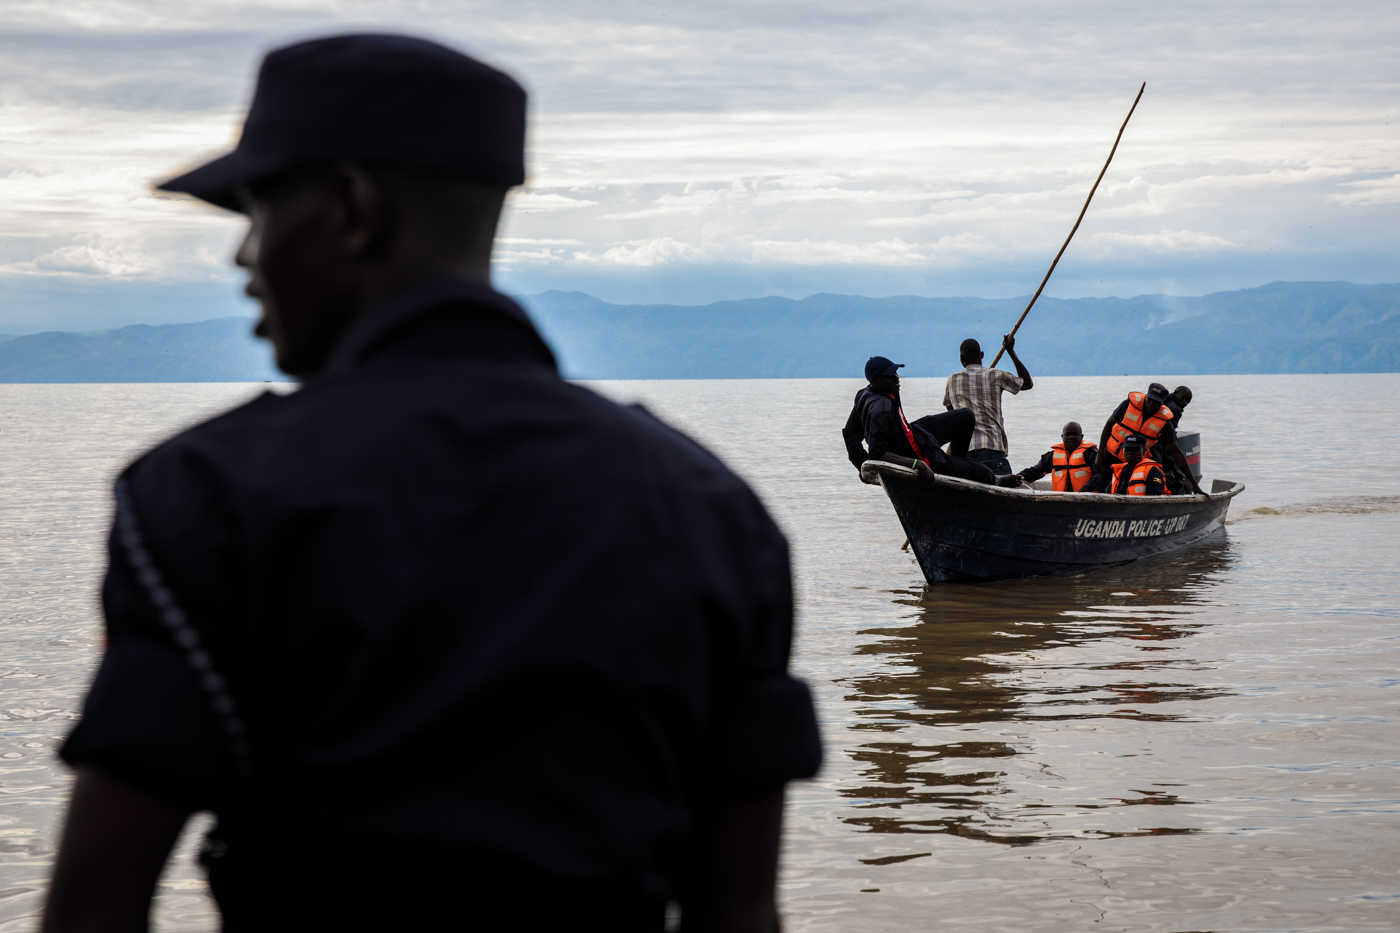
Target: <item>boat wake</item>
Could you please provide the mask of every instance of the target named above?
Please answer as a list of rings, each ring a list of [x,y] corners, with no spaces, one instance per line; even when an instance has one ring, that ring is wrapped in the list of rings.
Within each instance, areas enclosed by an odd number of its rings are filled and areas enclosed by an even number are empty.
[[[1226,524],[1233,524],[1251,519],[1327,514],[1364,514],[1400,512],[1400,496],[1372,496],[1368,497],[1337,497],[1278,507],[1259,507],[1238,512],[1226,520]]]

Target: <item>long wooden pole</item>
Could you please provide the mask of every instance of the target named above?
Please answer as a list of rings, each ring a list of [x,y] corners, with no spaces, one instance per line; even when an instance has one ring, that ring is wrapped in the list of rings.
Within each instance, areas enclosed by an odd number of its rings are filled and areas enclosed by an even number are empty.
[[[1055,257],[1040,285],[1008,336],[1014,337],[1044,288],[1087,212],[1090,203],[1113,158],[1124,131],[1145,89],[1144,81],[1118,133],[1104,166],[1095,182],[1075,223],[1064,243]],[[990,366],[995,367],[1003,355],[1004,347],[998,351]]]

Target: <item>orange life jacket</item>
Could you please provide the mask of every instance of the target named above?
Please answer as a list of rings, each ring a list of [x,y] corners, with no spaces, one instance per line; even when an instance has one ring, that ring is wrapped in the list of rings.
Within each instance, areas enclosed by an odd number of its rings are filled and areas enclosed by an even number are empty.
[[[1063,443],[1053,445],[1052,487],[1056,492],[1079,491],[1092,478],[1092,470],[1085,462],[1085,456],[1088,451],[1097,449],[1095,445],[1082,443],[1071,454],[1066,455]]]
[[[1147,480],[1153,468],[1161,469],[1161,464],[1145,456],[1136,465],[1130,476],[1127,495],[1132,496],[1147,496]],[[1113,482],[1110,490],[1115,492],[1119,487],[1119,480],[1126,463],[1118,463],[1113,465]],[[1163,482],[1163,495],[1172,495]]]
[[[1123,439],[1130,434],[1138,434],[1145,438],[1148,453],[1152,450],[1163,427],[1175,417],[1165,403],[1149,418],[1144,417],[1143,404],[1146,398],[1145,393],[1135,392],[1128,395],[1128,405],[1122,420],[1112,427],[1106,449],[1109,454],[1121,460],[1122,456],[1120,452]]]

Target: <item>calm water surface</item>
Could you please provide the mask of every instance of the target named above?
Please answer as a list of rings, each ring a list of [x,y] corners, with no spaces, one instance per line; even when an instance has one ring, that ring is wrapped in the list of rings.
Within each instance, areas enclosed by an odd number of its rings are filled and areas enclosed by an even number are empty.
[[[1400,479],[1392,467],[1400,408],[1400,375],[1187,378],[1197,393],[1184,424],[1203,433],[1206,476],[1246,481],[1226,531],[1184,552],[1090,575],[983,585],[925,586],[882,491],[860,484],[837,437],[858,380],[606,382],[594,387],[618,399],[640,401],[708,444],[757,488],[793,541],[800,618],[794,666],[815,688],[828,749],[823,774],[791,791],[782,899],[790,931],[1299,931],[1400,929],[1400,611]],[[74,720],[100,639],[96,595],[111,476],[126,459],[172,430],[263,390],[236,385],[0,386],[0,931],[33,929],[68,778],[51,753]],[[1111,407],[1147,380],[1099,377],[1039,379],[1034,391],[1006,401],[1013,465],[1031,464],[1072,417],[1094,434]],[[157,929],[212,930],[216,924],[191,854],[192,831],[160,886]],[[904,398],[911,416],[936,410],[943,380],[905,380]]]

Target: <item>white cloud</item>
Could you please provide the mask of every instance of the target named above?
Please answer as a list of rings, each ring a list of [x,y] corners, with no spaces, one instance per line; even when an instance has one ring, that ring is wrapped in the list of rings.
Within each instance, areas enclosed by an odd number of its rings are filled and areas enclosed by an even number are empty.
[[[1354,205],[1375,205],[1400,204],[1400,174],[1381,179],[1344,182],[1342,186],[1353,190],[1349,192],[1331,195],[1331,199],[1341,204]]]
[[[704,261],[709,257],[705,251],[686,243],[667,237],[637,241],[613,247],[597,255],[587,252],[578,252],[574,258],[581,263],[598,265],[647,266],[667,265],[682,262],[690,263]]]
[[[1084,0],[1062,4],[948,2],[937,7],[900,0],[855,6],[836,0],[725,0],[685,6],[621,0],[574,5],[528,0],[219,0],[196,4],[171,0],[10,0],[0,7],[0,191],[7,210],[0,274],[187,280],[228,277],[227,258],[242,226],[238,218],[150,194],[148,185],[232,143],[260,54],[289,39],[341,29],[386,27],[441,37],[514,72],[531,90],[530,187],[511,196],[496,262],[526,283],[532,270],[599,276],[714,266],[870,269],[872,283],[891,270],[923,270],[930,291],[954,268],[963,294],[1035,283],[1077,213],[1140,79],[1148,91],[1056,281],[1091,281],[1136,262],[1123,289],[1149,291],[1168,280],[1190,289],[1192,270],[1218,256],[1235,277],[1212,288],[1299,277],[1303,255],[1318,278],[1400,279],[1400,262],[1388,247],[1400,213],[1400,135],[1394,130],[1400,89],[1400,6],[1345,0],[1320,8],[1306,0],[1192,1],[1157,7]],[[795,275],[781,287],[799,293],[817,277]]]
[[[1179,230],[1140,234],[1105,232],[1093,234],[1089,239],[1090,244],[1100,246],[1125,247],[1163,252],[1186,252],[1219,249],[1234,249],[1237,245],[1221,237],[1196,231]]]
[[[136,242],[130,239],[123,242],[97,236],[74,237],[74,242],[41,253],[33,258],[0,265],[0,272],[15,274],[45,274],[113,276],[132,276],[146,274],[157,270],[155,259]]]
[[[512,194],[509,206],[512,211],[524,213],[574,210],[598,205],[597,201],[571,197],[557,192],[545,192],[527,188]]]

